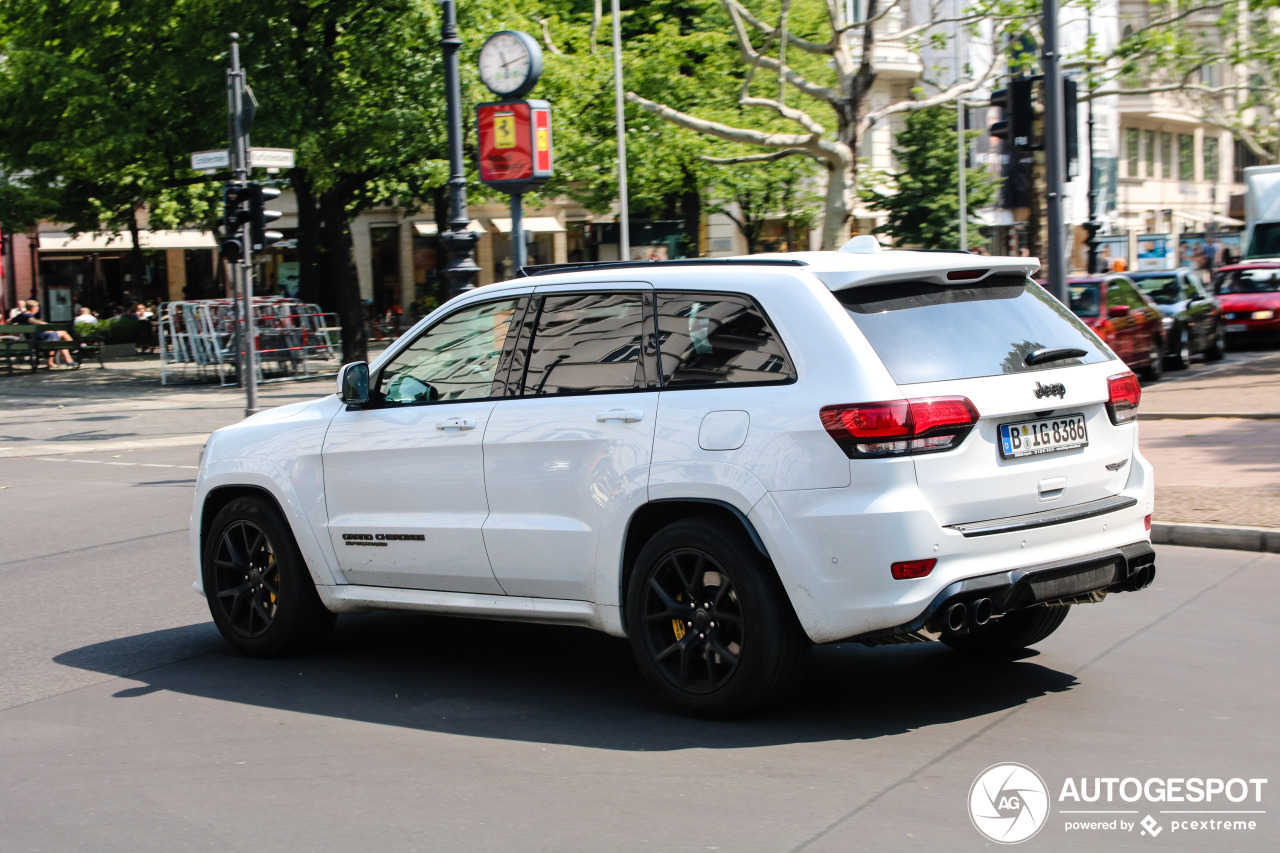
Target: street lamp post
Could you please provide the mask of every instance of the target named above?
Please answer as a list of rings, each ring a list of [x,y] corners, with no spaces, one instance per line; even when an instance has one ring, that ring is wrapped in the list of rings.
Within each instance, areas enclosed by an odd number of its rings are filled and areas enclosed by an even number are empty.
[[[1097,201],[1099,193],[1097,182],[1097,170],[1095,165],[1094,128],[1095,121],[1092,96],[1088,100],[1087,131],[1088,135],[1087,142],[1089,163],[1088,218],[1082,227],[1086,230],[1087,262],[1087,273],[1091,275],[1097,272],[1097,258],[1098,250],[1097,233],[1103,224],[1097,219],[1098,209]],[[1092,17],[1086,17],[1088,43],[1092,43]],[[1090,76],[1090,96],[1094,90],[1092,76]]]
[[[462,43],[458,33],[455,1],[441,0],[442,13],[441,44],[444,57],[450,177],[448,181],[450,217],[447,230],[439,235],[446,254],[445,276],[451,296],[473,289],[480,269],[471,254],[480,236],[468,229],[470,220],[466,206],[465,189],[466,183],[462,157],[461,92],[457,55]]]

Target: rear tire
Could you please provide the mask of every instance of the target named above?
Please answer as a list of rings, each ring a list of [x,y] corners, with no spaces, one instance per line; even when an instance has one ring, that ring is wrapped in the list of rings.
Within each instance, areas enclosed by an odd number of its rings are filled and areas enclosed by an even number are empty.
[[[1072,605],[1055,606],[1039,606],[1009,613],[980,628],[975,628],[964,634],[943,634],[940,639],[953,648],[961,651],[987,654],[1015,652],[1042,641],[1054,632],[1064,621]]]
[[[320,643],[332,627],[337,616],[324,607],[290,529],[273,504],[263,498],[249,497],[234,499],[216,517],[205,540],[202,558],[202,581],[213,620],[224,638],[241,653],[257,657],[270,657],[303,651]]]
[[[630,641],[642,674],[680,711],[698,716],[723,717],[742,715],[777,703],[791,691],[799,679],[811,645],[792,610],[788,597],[768,560],[749,544],[741,531],[712,518],[695,518],[671,524],[657,532],[639,553],[627,587],[626,618]]]

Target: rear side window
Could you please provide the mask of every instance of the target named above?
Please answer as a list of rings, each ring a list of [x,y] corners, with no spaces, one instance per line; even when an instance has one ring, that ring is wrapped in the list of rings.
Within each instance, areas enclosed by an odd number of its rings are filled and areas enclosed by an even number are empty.
[[[1106,361],[1111,358],[1083,323],[1039,285],[1021,276],[993,276],[977,285],[960,287],[921,282],[900,282],[843,289],[834,293],[871,344],[897,384],[909,384],[1025,372]],[[1043,349],[1076,348],[1086,351],[1086,356],[1027,365],[1025,359],[1034,351]]]
[[[637,292],[620,293],[592,293],[545,297],[528,354],[522,394],[531,396],[626,390],[643,387],[642,337],[645,331],[646,313],[642,294]]]
[[[664,387],[690,387],[749,384],[765,382],[788,382],[796,377],[784,347],[762,311],[749,297],[733,294],[711,293],[661,292],[657,296],[657,305],[660,358]]]

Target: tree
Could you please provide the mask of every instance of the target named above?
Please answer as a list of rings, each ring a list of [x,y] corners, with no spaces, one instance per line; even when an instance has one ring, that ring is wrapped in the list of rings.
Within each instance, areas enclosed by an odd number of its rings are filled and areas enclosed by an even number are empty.
[[[875,230],[892,236],[896,244],[941,249],[960,248],[959,232],[960,212],[957,160],[956,109],[951,105],[938,105],[908,114],[893,151],[897,166],[887,187],[881,190],[866,190],[860,193],[871,209],[887,214],[887,222]],[[995,193],[995,180],[986,169],[966,168],[966,217],[971,225],[976,225],[975,212],[990,203]],[[975,226],[968,230],[970,246],[982,243]],[[967,131],[965,136],[971,140],[979,132]]]
[[[827,172],[822,247],[835,249],[848,235],[858,175],[858,153],[863,136],[880,120],[946,103],[987,86],[1003,68],[1002,49],[1009,38],[1034,26],[1040,4],[1022,0],[974,0],[950,15],[942,10],[958,8],[954,3],[932,2],[922,21],[888,35],[883,29],[889,18],[907,7],[901,0],[867,0],[864,17],[852,22],[845,20],[845,3],[829,0],[821,11],[812,3],[795,5],[789,0],[781,0],[780,6],[756,2],[758,13],[748,8],[744,0],[721,0],[743,68],[720,84],[736,88],[737,115],[701,114],[631,91],[627,100],[675,125],[756,151],[719,160],[727,164],[770,161],[802,155],[816,160]],[[928,71],[923,80],[931,95],[872,106],[871,100],[878,74],[878,47],[942,49],[960,31],[972,43],[985,44],[985,61],[943,80]],[[797,105],[797,94],[808,108]]]
[[[811,162],[789,159],[781,162],[754,164],[734,167],[716,166],[708,193],[714,201],[708,206],[710,210],[728,216],[746,240],[749,255],[763,251],[762,233],[768,219],[781,216],[788,231],[786,251],[795,250],[796,235],[809,230],[814,222],[813,203],[819,197],[810,188],[815,170]]]

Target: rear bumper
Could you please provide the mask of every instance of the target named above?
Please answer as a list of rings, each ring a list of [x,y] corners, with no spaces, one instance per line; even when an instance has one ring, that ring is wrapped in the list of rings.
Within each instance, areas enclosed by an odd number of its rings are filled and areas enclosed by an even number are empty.
[[[945,629],[948,615],[955,605],[962,605],[971,612],[977,610],[981,601],[986,613],[995,616],[1044,604],[1098,600],[1101,594],[1140,590],[1151,584],[1155,575],[1155,552],[1148,541],[1138,542],[1074,558],[958,580],[945,587],[915,619],[901,625],[852,637],[847,640],[877,644],[915,641],[926,638],[921,632],[936,634]]]

